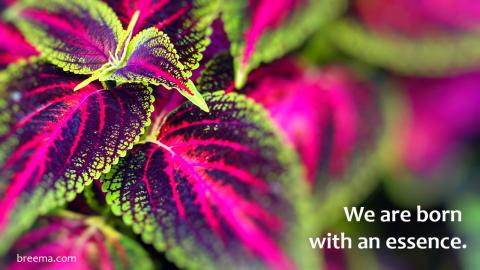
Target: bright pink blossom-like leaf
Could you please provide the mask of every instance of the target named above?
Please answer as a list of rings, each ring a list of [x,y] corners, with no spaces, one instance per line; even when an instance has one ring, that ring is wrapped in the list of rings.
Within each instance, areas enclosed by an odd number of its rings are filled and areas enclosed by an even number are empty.
[[[72,89],[83,79],[64,72],[50,64],[35,62],[28,65],[11,67],[9,75],[10,79],[3,84],[0,93],[6,102],[1,102],[0,133],[0,215],[0,234],[5,240],[14,238],[36,215],[75,197],[76,193],[82,191],[83,187],[111,168],[109,167],[133,145],[149,122],[152,102],[151,90],[141,85],[131,84],[118,87],[108,91],[97,84],[92,84],[77,92]],[[2,247],[9,244],[4,241]]]
[[[402,137],[401,151],[403,159],[409,168],[417,172],[428,172],[434,169],[458,147],[461,139],[480,133],[480,123],[478,117],[480,113],[480,92],[478,88],[480,81],[480,72],[471,73],[438,79],[416,78],[406,79],[405,84],[411,112],[407,115]]]
[[[291,143],[297,148],[307,168],[308,179],[313,185],[321,173],[331,176],[341,176],[347,171],[357,151],[371,148],[381,126],[380,114],[375,95],[367,88],[359,83],[345,70],[333,68],[322,71],[309,72],[295,62],[284,60],[262,68],[252,73],[246,88],[247,94],[265,106]]]
[[[10,251],[4,265],[9,270],[40,269],[72,269],[81,270],[102,269],[106,270],[125,269],[150,269],[154,268],[146,253],[139,244],[109,227],[97,218],[75,217],[66,218],[54,217],[40,219],[40,224],[47,223],[36,227],[18,239]],[[29,256],[31,261],[26,261]]]
[[[109,192],[107,199],[112,205],[112,209],[148,241],[153,243],[158,249],[167,251],[167,255],[180,266],[206,269],[251,268],[293,269],[297,267],[292,254],[300,248],[294,244],[294,230],[299,228],[299,218],[296,206],[303,198],[294,196],[303,190],[296,180],[300,177],[295,153],[290,151],[269,123],[267,113],[251,100],[237,94],[216,93],[204,95],[212,111],[207,114],[188,104],[182,105],[168,117],[160,129],[157,140],[144,142],[136,146],[105,179],[104,189]]]

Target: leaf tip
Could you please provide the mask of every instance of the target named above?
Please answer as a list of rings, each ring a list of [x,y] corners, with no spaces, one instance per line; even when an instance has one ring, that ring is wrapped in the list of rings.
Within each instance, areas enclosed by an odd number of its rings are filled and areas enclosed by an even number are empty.
[[[73,90],[74,92],[79,90],[85,87],[87,85],[83,82],[81,83],[78,84],[78,86],[77,84]]]
[[[133,30],[139,18],[140,14],[140,10],[136,10],[133,15],[129,24],[127,28],[127,35],[129,35],[131,36],[133,32]]]
[[[237,70],[235,78],[235,88],[238,89],[242,88],[245,85],[246,81],[247,74],[246,72],[246,68],[244,65],[240,64],[239,68]]]
[[[189,80],[186,85],[188,92],[182,89],[180,93],[195,105],[207,113],[210,112],[209,108],[206,102],[203,97],[197,89],[193,82]]]
[[[202,110],[208,113],[210,112],[208,105],[206,103],[203,98],[202,98],[198,105]]]

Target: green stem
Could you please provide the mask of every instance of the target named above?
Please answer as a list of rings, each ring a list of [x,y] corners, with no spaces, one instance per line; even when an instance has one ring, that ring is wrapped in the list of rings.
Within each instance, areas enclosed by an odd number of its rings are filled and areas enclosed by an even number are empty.
[[[105,76],[116,69],[116,67],[114,66],[108,66],[108,64],[106,65],[95,72],[88,78],[83,81],[77,85],[74,89],[74,91],[80,90],[81,89],[85,87],[92,82],[97,80]]]
[[[85,87],[92,82],[100,78],[102,74],[101,72],[100,72],[92,74],[92,75],[88,78],[80,83],[76,86],[75,85],[74,91],[80,90],[81,89]]]

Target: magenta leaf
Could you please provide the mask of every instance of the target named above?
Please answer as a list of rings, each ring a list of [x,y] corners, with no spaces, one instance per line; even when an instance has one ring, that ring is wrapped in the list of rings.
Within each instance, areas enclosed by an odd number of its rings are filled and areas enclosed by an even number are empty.
[[[37,215],[74,198],[83,188],[109,169],[139,138],[149,121],[153,100],[150,89],[142,85],[133,84],[123,85],[107,91],[95,83],[75,92],[72,90],[83,78],[64,72],[52,65],[37,61],[26,65],[11,66],[8,71],[9,80],[0,86],[0,95],[4,101],[0,103],[1,114],[0,121],[0,210],[0,235],[3,240],[0,244],[0,250],[4,249]]]
[[[35,269],[104,269],[104,270],[153,269],[153,265],[148,255],[137,242],[123,235],[107,225],[98,217],[86,217],[65,211],[64,217],[55,217],[41,218],[34,228],[19,238],[10,250],[3,262],[5,269],[12,270]],[[36,256],[36,262],[32,260]],[[30,262],[26,260],[30,257]]]
[[[0,70],[7,68],[8,64],[15,63],[21,60],[37,54],[36,50],[26,41],[22,35],[13,25],[6,22],[2,18],[0,21],[0,38],[3,42],[0,43]],[[14,1],[6,0],[0,0],[0,15],[3,15],[6,9],[12,5]]]
[[[342,0],[241,0],[237,1],[227,1],[222,4],[222,18],[224,22],[226,31],[232,43],[231,49],[235,62],[235,84],[237,88],[243,87],[250,72],[264,62],[270,62],[280,57],[299,46],[321,25],[340,14],[344,9],[346,1]]]
[[[108,192],[107,199],[114,213],[122,216],[125,222],[133,227],[134,232],[142,234],[143,239],[162,251],[181,268],[194,269],[228,269],[235,268],[258,269],[314,269],[311,264],[315,257],[310,251],[302,237],[308,215],[304,216],[304,206],[299,207],[308,196],[302,182],[298,181],[302,176],[296,154],[285,143],[271,124],[266,112],[252,100],[234,93],[217,92],[203,95],[212,110],[208,114],[189,104],[184,104],[167,117],[160,129],[158,137],[138,144],[131,151],[104,180],[104,191]]]
[[[402,142],[398,144],[397,150],[400,154],[403,162],[410,171],[425,177],[441,169],[451,169],[458,162],[452,162],[458,155],[457,153],[463,151],[463,143],[465,138],[472,137],[480,133],[480,122],[478,121],[480,96],[478,89],[480,82],[480,72],[476,71],[460,75],[441,78],[408,78],[403,81],[406,94],[406,100],[410,113],[403,116],[403,124],[398,127],[398,135]],[[455,171],[460,169],[455,167]]]
[[[332,68],[321,71],[309,71],[295,62],[288,60],[284,60],[261,68],[252,73],[246,88],[247,95],[264,105],[290,142],[298,151],[307,170],[307,178],[312,185],[316,185],[322,181],[342,178],[351,174],[352,165],[356,164],[355,160],[359,158],[364,159],[375,150],[377,140],[382,130],[382,118],[380,109],[377,103],[378,96],[366,86],[361,84],[346,70]]]

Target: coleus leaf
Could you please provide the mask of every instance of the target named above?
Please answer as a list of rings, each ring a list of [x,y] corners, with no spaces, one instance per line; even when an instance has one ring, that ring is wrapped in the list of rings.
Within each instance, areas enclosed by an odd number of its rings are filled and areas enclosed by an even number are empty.
[[[109,171],[111,166],[137,141],[149,122],[153,100],[151,89],[139,84],[122,85],[110,90],[105,90],[97,83],[93,83],[78,91],[73,91],[74,86],[81,81],[81,77],[66,73],[53,65],[38,61],[25,65],[16,65],[9,68],[7,75],[2,77],[2,83],[0,89],[1,100],[0,131],[0,216],[0,237],[4,240],[0,245],[0,250],[4,250],[21,230],[25,229],[37,215],[74,198],[87,185],[104,173]]]
[[[232,43],[231,50],[235,60],[235,83],[237,88],[242,87],[245,83],[248,73],[262,63],[272,61],[301,45],[305,39],[323,24],[337,16],[345,9],[346,1],[342,0],[283,0],[279,1],[265,0],[256,0],[250,1],[242,0],[240,1],[225,1],[222,5],[222,13],[225,29]]]
[[[203,54],[202,60],[204,63],[209,61],[216,56],[221,53],[228,52],[231,46],[231,43],[229,39],[225,30],[224,24],[220,17],[212,22],[212,35],[210,36],[211,42]]]
[[[213,21],[211,28],[212,28],[212,33],[210,37],[211,42],[203,53],[202,61],[200,61],[199,68],[192,73],[192,80],[196,80],[198,84],[198,80],[206,66],[210,62],[211,62],[221,54],[229,53],[230,43],[227,35],[224,30],[223,21],[219,18]],[[233,59],[227,59],[228,63],[224,66],[227,68],[226,72],[233,74]],[[204,92],[205,90],[204,88],[198,87]],[[223,65],[219,61],[217,64]],[[231,68],[226,66],[231,64]],[[230,68],[232,70],[230,73]]]
[[[36,50],[27,42],[19,31],[13,25],[6,22],[0,19],[0,40],[5,41],[0,43],[0,70],[6,68],[9,64],[17,62],[21,60],[37,54]],[[7,8],[13,4],[13,1],[0,0],[0,15],[2,15]]]
[[[282,269],[316,269],[311,263],[315,258],[302,236],[308,216],[303,201],[309,197],[300,179],[302,175],[296,154],[285,143],[271,124],[266,112],[252,100],[235,93],[216,92],[203,95],[212,109],[208,115],[197,108],[185,103],[167,117],[160,129],[158,137],[140,143],[105,177],[104,190],[115,214],[123,216],[124,221],[132,226],[135,232],[142,234],[144,241],[151,242],[159,250],[166,251],[167,257],[182,268],[195,269],[227,269],[234,268],[257,269],[261,268]]]
[[[0,21],[0,38],[3,42],[0,43],[0,70],[6,68],[8,64],[15,63],[22,59],[26,59],[37,54],[36,50],[25,40],[18,30],[11,25],[7,23]]]
[[[108,63],[111,55],[115,56],[120,41],[126,34],[114,12],[105,4],[95,0],[77,1],[65,1],[61,0],[45,1],[28,1],[20,2],[12,8],[12,14],[8,17],[13,17],[14,10],[19,15],[12,19],[26,37],[49,61],[65,70],[79,74],[91,74],[100,69]]]
[[[201,72],[200,76],[197,80],[197,86],[201,89],[203,93],[210,92],[214,92],[220,90],[225,90],[226,92],[230,92],[234,90],[234,78],[233,59],[228,51],[220,52],[211,58],[205,65]]]
[[[440,170],[452,170],[456,163],[463,162],[453,162],[460,152],[464,151],[465,138],[480,134],[480,123],[478,119],[480,112],[480,93],[477,88],[480,83],[480,72],[476,71],[469,73],[441,78],[404,78],[402,82],[405,95],[405,103],[409,113],[402,114],[402,125],[398,125],[396,141],[401,141],[396,146],[402,163],[412,172],[425,178],[432,178]],[[461,171],[456,168],[452,171]],[[442,177],[447,176],[443,172]]]
[[[460,73],[480,66],[480,52],[478,49],[480,45],[480,34],[474,31],[461,33],[457,34],[447,33],[413,39],[400,35],[391,34],[387,35],[382,35],[364,29],[359,23],[352,20],[342,20],[332,25],[327,32],[330,40],[339,48],[345,52],[367,63],[382,67],[406,75],[433,76],[438,76],[453,73]]]
[[[55,0],[46,2],[29,0],[17,5],[13,10],[17,10],[18,16],[11,18],[21,30],[26,37],[49,61],[65,70],[80,74],[92,75],[75,87],[76,91],[96,80],[104,81],[117,79],[119,83],[126,82],[139,82],[148,84],[163,85],[168,89],[175,88],[186,97],[204,110],[208,110],[202,98],[189,78],[191,74],[185,70],[184,66],[180,61],[176,50],[166,34],[155,29],[146,29],[137,36],[133,37],[134,28],[140,15],[139,11],[134,13],[126,30],[124,30],[120,21],[112,9],[104,3],[98,0],[77,0],[73,1]]]
[[[15,0],[0,0],[0,12],[3,12],[4,10],[5,9],[14,3]]]
[[[209,43],[209,36],[211,32],[210,24],[217,15],[219,0],[139,0],[105,0],[118,15],[124,25],[128,25],[131,18],[137,10],[141,12],[133,32],[135,34],[146,28],[154,27],[164,32],[169,36],[172,43],[177,50],[180,61],[184,66],[187,72],[196,69],[202,57],[202,53]]]
[[[386,146],[385,140],[386,126],[385,113],[382,104],[384,96],[369,84],[365,84],[361,78],[345,68],[331,67],[319,70],[307,67],[287,58],[269,65],[263,66],[252,73],[244,91],[267,108],[271,116],[290,143],[295,146],[307,170],[307,180],[314,195],[316,208],[313,215],[322,222],[317,224],[317,231],[321,231],[335,225],[335,221],[339,219],[341,211],[346,204],[353,205],[359,202],[373,189],[378,178],[376,174],[388,160],[384,158]]]
[[[322,187],[320,183],[345,178],[355,173],[354,166],[358,166],[358,159],[367,160],[367,156],[373,153],[382,130],[382,113],[378,105],[378,96],[373,93],[372,89],[361,84],[358,79],[345,69],[337,68],[331,68],[320,70],[311,70],[290,59],[285,59],[260,68],[252,73],[246,86],[245,91],[247,95],[266,107],[274,121],[276,122],[291,144],[294,145],[307,169],[307,179],[312,187]]]
[[[107,270],[122,269],[153,269],[153,265],[147,253],[137,242],[118,232],[106,224],[98,217],[86,217],[72,213],[66,212],[61,216],[47,217],[41,218],[35,227],[27,233],[20,237],[12,247],[3,262],[5,269],[18,270],[31,268],[38,269],[103,269]],[[37,262],[23,260],[24,256],[37,257]],[[18,257],[22,257],[22,261],[18,261]]]

